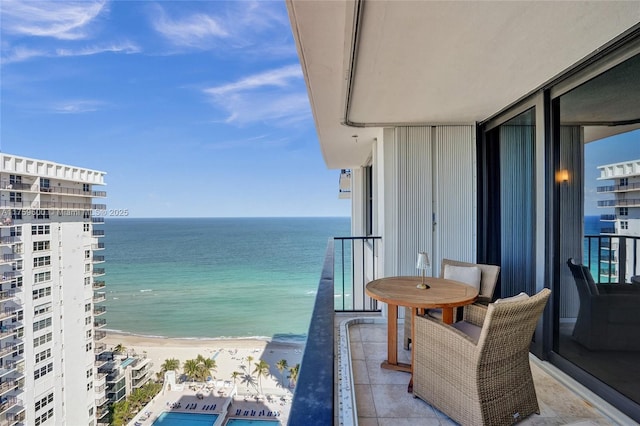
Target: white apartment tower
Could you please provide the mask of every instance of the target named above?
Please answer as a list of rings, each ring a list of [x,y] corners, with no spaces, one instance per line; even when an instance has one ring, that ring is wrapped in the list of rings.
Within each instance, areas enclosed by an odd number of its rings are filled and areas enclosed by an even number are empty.
[[[93,198],[105,197],[107,192],[95,190],[96,186],[105,185],[103,172],[0,153],[0,425],[97,425],[107,410],[105,394],[105,375],[97,372],[96,355],[106,347],[98,341],[105,335],[99,329],[105,322],[98,317],[106,309],[98,304],[106,298],[103,292],[104,282],[99,278],[105,271],[100,265],[104,260],[99,251],[103,248],[100,238],[105,232],[93,227],[103,221],[104,205],[93,203]]]
[[[619,269],[623,264],[625,267],[624,282],[628,282],[635,273],[632,266],[640,264],[640,249],[637,238],[628,237],[640,237],[640,159],[607,165],[598,166],[600,173],[598,180],[611,180],[612,184],[605,186],[599,186],[596,191],[600,194],[613,195],[613,199],[598,201],[598,207],[613,209],[613,213],[600,215],[601,221],[611,224],[602,226],[602,233],[614,235],[618,238],[611,238],[610,248],[611,252],[604,256],[600,266],[600,277],[605,282],[616,282]]]

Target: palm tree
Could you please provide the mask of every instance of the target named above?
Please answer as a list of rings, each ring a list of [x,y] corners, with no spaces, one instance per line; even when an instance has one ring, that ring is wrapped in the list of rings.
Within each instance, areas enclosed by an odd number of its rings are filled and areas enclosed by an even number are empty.
[[[174,358],[169,358],[171,359],[166,359],[164,363],[161,366],[161,372],[165,372],[169,371],[178,370],[180,366],[180,362],[179,360]]]
[[[189,360],[186,360],[183,365],[183,371],[186,376],[191,380],[192,380],[198,377],[199,370],[199,366],[197,360],[193,359]]]
[[[269,372],[269,364],[265,361],[261,359],[260,358],[259,362],[254,364],[255,366],[253,373],[256,373],[256,377],[258,378],[260,388],[260,392],[263,393],[262,389],[261,378],[263,376],[267,376]]]
[[[237,378],[240,377],[241,373],[237,371],[233,371],[231,375],[231,377],[234,381],[234,385],[236,385]]]
[[[288,377],[292,383],[292,387],[295,387],[299,372],[300,365],[299,363],[289,369],[289,371],[290,375]]]
[[[216,372],[217,371],[217,367],[216,362],[214,359],[210,358],[202,358],[200,361],[200,365],[203,370],[203,372],[205,375],[205,379],[213,374],[210,373],[212,372]]]
[[[123,353],[126,349],[126,347],[122,344],[120,343],[114,347],[113,352],[118,353],[118,354]]]
[[[251,363],[254,359],[254,357],[250,355],[248,355],[246,359],[247,359],[247,364],[248,362],[247,369],[248,371],[250,368]]]
[[[284,386],[284,376],[283,371],[287,370],[288,368],[288,364],[286,359],[280,359],[276,364],[276,366],[279,371],[281,375],[281,384],[283,388]]]

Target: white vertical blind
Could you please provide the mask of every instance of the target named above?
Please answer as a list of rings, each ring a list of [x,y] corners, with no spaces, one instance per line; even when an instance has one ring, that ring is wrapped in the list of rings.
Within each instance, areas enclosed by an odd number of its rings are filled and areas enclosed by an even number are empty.
[[[434,264],[444,258],[473,262],[476,260],[477,233],[476,194],[476,165],[475,130],[474,126],[442,126],[435,128],[434,155],[436,159],[434,163],[434,206],[436,224],[434,238]]]
[[[417,275],[415,266],[418,252],[423,251],[431,252],[432,246],[432,127],[400,127],[396,129],[397,153],[397,203],[398,237],[397,246],[398,275]]]

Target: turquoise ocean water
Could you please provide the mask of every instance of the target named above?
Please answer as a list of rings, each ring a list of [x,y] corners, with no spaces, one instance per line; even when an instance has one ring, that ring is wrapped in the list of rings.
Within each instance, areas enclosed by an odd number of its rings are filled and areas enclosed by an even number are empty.
[[[334,236],[348,236],[350,231],[350,218],[201,218],[135,219],[107,219],[105,225],[105,251],[106,286],[107,329],[142,335],[191,338],[256,337],[287,341],[305,341],[328,239]]]

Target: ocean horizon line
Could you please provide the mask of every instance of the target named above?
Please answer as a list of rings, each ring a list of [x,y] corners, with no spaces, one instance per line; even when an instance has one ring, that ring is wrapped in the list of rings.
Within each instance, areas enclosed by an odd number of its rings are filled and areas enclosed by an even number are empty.
[[[124,216],[119,216],[115,215],[106,217],[110,220],[144,219],[299,219],[351,219],[351,216],[160,216],[156,217],[138,216],[132,216],[128,215]]]

